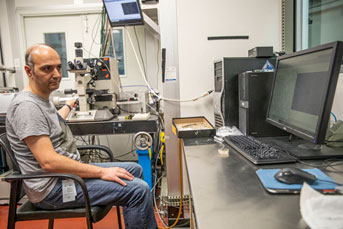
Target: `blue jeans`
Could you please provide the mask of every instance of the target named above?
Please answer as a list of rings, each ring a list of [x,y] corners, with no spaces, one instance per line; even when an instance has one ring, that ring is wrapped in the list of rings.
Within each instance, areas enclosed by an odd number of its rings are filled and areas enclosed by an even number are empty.
[[[152,196],[148,185],[145,181],[141,179],[142,175],[142,168],[138,163],[124,162],[112,162],[108,163],[91,163],[91,164],[102,167],[119,167],[124,168],[136,177],[131,181],[125,180],[127,186],[123,186],[119,183],[97,179],[84,179],[88,192],[91,206],[98,205],[104,205],[111,204],[115,206],[123,206],[123,211],[125,223],[125,228],[129,229],[140,228],[152,229],[157,228],[157,226],[154,214]],[[44,209],[49,209],[72,208],[84,206],[84,200],[80,186],[76,183],[76,189],[77,195],[75,201],[63,203],[62,188],[62,180],[59,179],[53,189],[45,199],[40,202],[35,204],[38,207]]]

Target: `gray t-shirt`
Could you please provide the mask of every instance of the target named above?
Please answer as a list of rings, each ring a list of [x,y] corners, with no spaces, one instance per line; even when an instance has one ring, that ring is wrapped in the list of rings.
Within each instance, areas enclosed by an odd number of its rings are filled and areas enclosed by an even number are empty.
[[[76,148],[75,140],[68,126],[58,113],[52,102],[45,100],[29,91],[22,91],[14,97],[7,112],[6,121],[6,129],[8,138],[22,173],[23,174],[29,174],[41,172],[45,172],[40,165],[24,141],[25,137],[46,135],[50,137],[53,147],[57,153],[68,157],[75,160],[80,161],[80,156]],[[32,179],[24,181],[24,188],[27,195],[31,202],[37,203],[44,199],[50,192],[56,183],[57,178],[48,178],[46,179]],[[44,153],[44,148],[43,150],[39,153]]]

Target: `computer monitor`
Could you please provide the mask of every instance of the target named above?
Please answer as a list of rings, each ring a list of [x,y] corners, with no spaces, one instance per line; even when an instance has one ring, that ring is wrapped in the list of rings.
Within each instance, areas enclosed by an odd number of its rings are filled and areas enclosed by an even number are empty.
[[[140,7],[139,0],[103,0],[104,5],[110,22],[111,27],[126,26],[136,25],[140,25],[144,24],[144,22],[142,12]]]
[[[305,140],[309,141],[315,144],[323,144],[325,140],[326,135],[337,82],[340,69],[343,52],[343,42],[338,41],[309,49],[282,56],[277,59],[276,67],[271,96],[267,113],[267,122]]]

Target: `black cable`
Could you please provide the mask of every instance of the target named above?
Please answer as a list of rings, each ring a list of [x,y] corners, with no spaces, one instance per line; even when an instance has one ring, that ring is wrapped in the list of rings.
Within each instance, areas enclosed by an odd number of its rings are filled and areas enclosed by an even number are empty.
[[[136,31],[136,26],[134,26],[134,31],[138,47],[139,52],[143,67],[144,73],[146,79],[147,81],[147,76],[144,62],[141,51],[140,45]]]
[[[315,179],[322,182],[324,182],[331,183],[336,185],[341,186],[339,183],[332,181],[320,179]]]
[[[84,144],[88,145],[88,144],[83,137],[80,136],[80,137],[75,136],[74,138],[79,141],[82,141]],[[80,139],[81,139],[82,140],[80,140]]]
[[[165,129],[163,124],[163,120],[160,114],[156,113],[158,114],[154,113],[150,113],[153,115],[157,116],[159,119],[159,123],[162,131],[164,131],[164,129]]]
[[[90,47],[89,53],[89,57],[90,59],[90,54],[92,50],[92,48],[94,44],[96,36],[94,38],[93,35],[94,29],[97,24],[96,34],[97,33],[99,28],[100,22],[100,15],[99,15],[96,20],[93,26],[91,35],[92,37],[92,43]]]
[[[115,158],[117,158],[125,156],[133,152],[134,151],[136,150],[134,149],[126,153],[116,156]]]
[[[305,162],[294,156],[288,151],[277,146],[272,146],[284,152],[291,157],[292,157],[299,163],[307,166],[316,168],[320,168],[326,171],[330,172],[339,173],[343,173],[343,170],[339,170],[332,167],[335,166],[343,164],[343,161],[337,158],[333,159],[334,158],[324,160],[324,162],[321,162],[317,164],[314,164]],[[336,164],[332,164],[336,162],[338,163]],[[327,169],[330,168],[334,170]],[[332,161],[331,163],[328,161]]]
[[[0,36],[0,55],[1,59],[0,62],[1,60],[1,65],[4,65],[4,60],[3,51],[2,42],[1,33]],[[6,73],[4,72],[2,73],[3,79],[3,86],[6,87],[7,87],[6,77]]]

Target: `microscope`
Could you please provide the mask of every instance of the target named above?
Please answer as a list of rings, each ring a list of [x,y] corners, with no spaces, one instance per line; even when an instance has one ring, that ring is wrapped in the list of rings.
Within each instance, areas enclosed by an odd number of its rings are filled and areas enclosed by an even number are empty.
[[[119,95],[121,86],[118,71],[118,66],[116,60],[110,57],[90,58],[83,58],[82,42],[75,42],[75,55],[76,57],[74,61],[69,61],[67,67],[68,71],[75,74],[75,90],[69,89],[64,91],[65,94],[74,94],[74,97],[77,97],[78,103],[77,109],[71,111],[67,119],[69,122],[88,121],[101,121],[113,119],[117,106],[116,107],[117,96]]]

